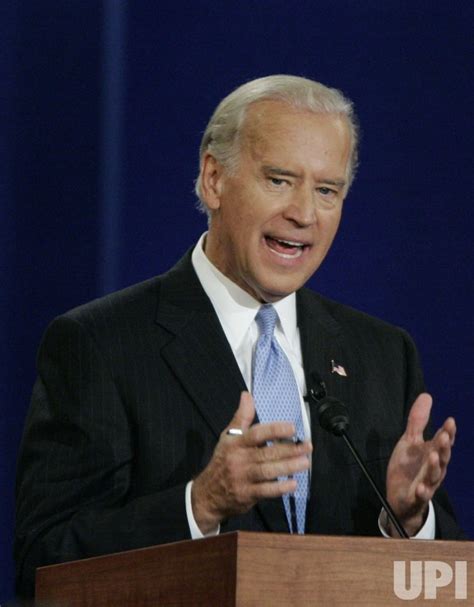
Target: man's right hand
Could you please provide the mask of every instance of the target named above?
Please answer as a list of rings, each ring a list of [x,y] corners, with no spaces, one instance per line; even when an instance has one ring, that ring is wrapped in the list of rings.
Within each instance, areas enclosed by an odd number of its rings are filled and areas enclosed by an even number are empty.
[[[222,433],[209,464],[193,482],[191,495],[194,520],[204,535],[216,529],[222,520],[247,511],[261,499],[279,497],[295,491],[297,482],[293,479],[278,481],[278,477],[289,476],[309,468],[312,445],[308,440],[299,444],[274,442],[283,439],[291,439],[295,433],[294,424],[287,422],[279,422],[251,425],[255,415],[255,409],[252,397],[248,392],[242,392],[239,406],[230,424]],[[227,435],[228,428],[240,428],[243,432],[242,436]],[[269,446],[266,441],[275,441]]]

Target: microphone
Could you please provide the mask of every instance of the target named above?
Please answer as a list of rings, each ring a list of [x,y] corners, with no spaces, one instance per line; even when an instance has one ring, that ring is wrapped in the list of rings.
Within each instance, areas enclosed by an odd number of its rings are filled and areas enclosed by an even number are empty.
[[[337,399],[327,395],[326,386],[317,372],[314,371],[310,373],[309,400],[315,404],[319,422],[322,428],[335,436],[342,437],[349,448],[355,459],[377,495],[382,505],[401,538],[409,539],[408,535],[389,504],[378,488],[374,480],[366,467],[352,441],[346,432],[349,425],[349,415],[346,405]]]

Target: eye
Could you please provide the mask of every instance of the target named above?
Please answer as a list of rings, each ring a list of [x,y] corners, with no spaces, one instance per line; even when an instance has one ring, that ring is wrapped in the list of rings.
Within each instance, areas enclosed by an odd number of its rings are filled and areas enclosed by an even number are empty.
[[[280,187],[285,184],[288,184],[289,182],[287,180],[276,177],[269,177],[269,180],[271,184],[275,186]]]
[[[329,196],[333,196],[337,195],[338,192],[336,190],[323,186],[318,188],[317,188],[319,193],[326,197]]]

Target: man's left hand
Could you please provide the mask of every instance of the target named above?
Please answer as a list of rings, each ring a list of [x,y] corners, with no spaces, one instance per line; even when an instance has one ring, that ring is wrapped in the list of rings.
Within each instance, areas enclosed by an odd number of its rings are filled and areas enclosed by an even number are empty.
[[[445,477],[456,432],[456,426],[454,418],[448,418],[430,441],[424,441],[423,433],[428,423],[432,404],[432,398],[429,394],[423,393],[418,396],[410,411],[405,432],[398,442],[393,452],[388,466],[386,483],[387,489],[387,499],[409,536],[414,536],[421,528],[425,521],[429,502]],[[389,528],[390,534],[398,537],[396,531]]]

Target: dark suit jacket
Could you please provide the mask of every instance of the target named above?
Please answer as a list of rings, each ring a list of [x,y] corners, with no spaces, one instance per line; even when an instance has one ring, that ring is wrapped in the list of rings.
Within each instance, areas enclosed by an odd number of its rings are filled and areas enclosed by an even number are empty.
[[[31,594],[36,566],[189,538],[184,496],[185,484],[202,470],[210,458],[220,433],[231,419],[246,386],[217,317],[194,272],[189,253],[166,274],[72,310],[49,325],[38,356],[39,375],[34,390],[18,464],[16,554],[20,593]],[[306,376],[315,368],[327,383],[328,393],[343,400],[349,408],[351,420],[350,434],[380,487],[384,488],[386,464],[394,446],[404,429],[408,409],[424,386],[413,343],[404,331],[322,297],[304,288],[297,293],[297,312]],[[312,429],[314,449],[311,498],[308,508],[307,533],[379,535],[377,524],[380,505],[341,441],[321,430],[313,414]],[[222,532],[234,529],[288,531],[281,498],[261,503],[246,514],[222,523]],[[447,501],[441,493],[436,506],[439,536],[453,538],[461,536]],[[345,367],[347,378],[331,373],[331,360]]]

